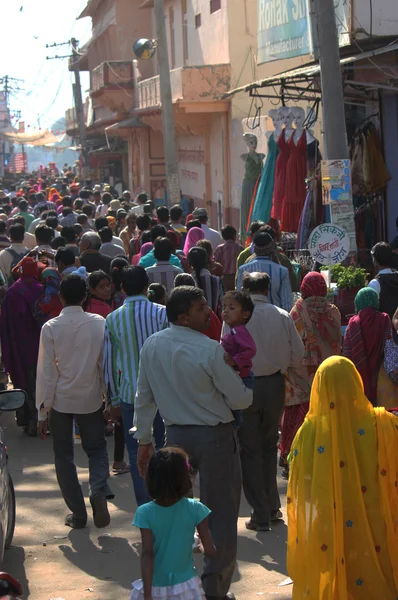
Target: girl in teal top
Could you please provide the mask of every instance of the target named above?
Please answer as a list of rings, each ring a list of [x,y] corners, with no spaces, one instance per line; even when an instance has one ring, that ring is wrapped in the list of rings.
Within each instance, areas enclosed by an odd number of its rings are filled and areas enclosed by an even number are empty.
[[[204,551],[211,558],[216,552],[208,526],[209,509],[198,501],[185,496],[191,491],[190,467],[187,454],[181,449],[169,447],[160,450],[152,456],[148,466],[146,481],[149,494],[153,501],[138,507],[132,524],[140,528],[142,541],[141,569],[142,579],[134,582],[130,600],[187,600],[204,600],[204,593],[193,563],[192,551],[195,529],[197,529]]]

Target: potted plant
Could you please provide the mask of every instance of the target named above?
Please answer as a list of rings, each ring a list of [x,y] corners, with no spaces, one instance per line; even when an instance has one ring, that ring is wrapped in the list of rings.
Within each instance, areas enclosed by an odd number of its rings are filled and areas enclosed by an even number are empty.
[[[366,283],[366,270],[364,269],[350,266],[348,267],[342,267],[337,278],[338,295],[336,300],[336,304],[341,312],[342,322],[348,321],[348,316],[353,314],[355,312],[354,301],[356,295],[361,288],[365,287]]]
[[[331,266],[331,283],[336,283],[337,285],[338,277],[339,277],[341,273],[345,271],[345,267],[339,263]],[[328,266],[322,266],[320,271],[328,271]]]

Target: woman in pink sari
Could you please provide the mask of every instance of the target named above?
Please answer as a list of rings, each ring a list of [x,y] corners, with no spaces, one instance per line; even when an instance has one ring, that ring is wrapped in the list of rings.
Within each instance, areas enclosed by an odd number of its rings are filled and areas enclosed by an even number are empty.
[[[197,242],[204,239],[205,237],[204,231],[198,227],[192,227],[188,232],[186,237],[183,251],[186,257],[187,257],[190,250],[197,245]]]
[[[304,278],[300,288],[301,296],[291,311],[291,315],[305,347],[305,355],[299,368],[289,369],[285,377],[285,406],[280,447],[281,455],[285,468],[283,474],[286,478],[288,474],[287,459],[292,442],[308,411],[311,387],[316,371],[322,362],[331,356],[341,354],[341,316],[338,308],[329,302],[327,298],[327,286],[324,278],[320,273],[311,272]]]
[[[134,255],[132,258],[131,264],[134,266],[137,266],[142,257],[149,253],[152,250],[153,246],[152,242],[147,242],[142,245],[139,253]]]

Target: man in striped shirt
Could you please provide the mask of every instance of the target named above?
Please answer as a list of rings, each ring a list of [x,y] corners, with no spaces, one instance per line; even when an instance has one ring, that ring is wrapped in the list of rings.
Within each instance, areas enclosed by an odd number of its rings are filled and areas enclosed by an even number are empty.
[[[146,268],[147,275],[150,283],[158,283],[163,285],[168,293],[174,289],[174,280],[177,275],[184,272],[183,270],[169,262],[173,249],[171,241],[165,237],[159,237],[154,242],[154,254],[156,261],[155,265]]]
[[[108,394],[108,398],[114,408],[120,406],[135,495],[138,506],[150,500],[144,481],[138,473],[137,462],[138,443],[128,431],[133,427],[134,413],[134,402],[137,384],[139,361],[141,349],[145,341],[153,334],[166,328],[168,324],[165,307],[149,302],[147,295],[149,280],[144,268],[138,267],[127,267],[122,272],[122,289],[127,296],[123,305],[107,317],[105,329],[104,372]],[[156,445],[162,445],[164,432],[163,422],[158,414],[154,424],[154,433]]]
[[[271,234],[264,232],[258,232],[255,236],[253,241],[256,258],[240,266],[238,270],[237,281],[237,288],[240,292],[242,288],[242,280],[245,273],[264,272],[268,274],[271,280],[269,288],[268,298],[270,303],[290,313],[293,303],[292,293],[288,269],[279,263],[276,253],[276,246]]]

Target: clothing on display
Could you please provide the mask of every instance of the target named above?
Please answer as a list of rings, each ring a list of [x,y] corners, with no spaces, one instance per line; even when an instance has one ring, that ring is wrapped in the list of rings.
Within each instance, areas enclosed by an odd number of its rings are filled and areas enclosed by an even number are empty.
[[[244,239],[245,235],[247,222],[251,204],[257,181],[261,174],[263,165],[262,160],[263,155],[256,153],[253,155],[249,152],[247,155],[245,162],[245,174],[242,186],[241,207],[241,216],[240,223],[241,235]]]
[[[290,138],[288,145],[290,152],[286,173],[285,195],[283,203],[281,222],[281,230],[286,231],[293,232],[297,231],[298,226],[302,210],[305,203],[306,195],[306,186],[305,181],[307,174],[307,140],[306,131],[304,130],[296,145],[295,141],[295,134]]]
[[[261,220],[267,223],[271,216],[271,211],[273,203],[274,183],[276,184],[276,164],[278,163],[280,150],[279,139],[277,144],[275,140],[273,133],[268,140],[268,153],[265,165],[260,177],[255,196],[253,194],[252,208],[249,216],[251,221],[248,224],[248,230],[252,221]],[[280,137],[284,137],[283,132]]]
[[[282,216],[282,210],[285,193],[285,188],[287,169],[290,155],[290,151],[288,143],[286,140],[285,130],[283,130],[278,140],[279,153],[276,160],[275,173],[275,180],[271,215],[273,219],[281,220]]]
[[[357,241],[359,252],[359,262],[363,265],[371,266],[372,262],[369,250],[378,242],[384,238],[385,224],[384,199],[383,193],[390,178],[388,170],[383,156],[380,136],[374,123],[368,121],[363,127],[357,127],[350,144],[351,169],[353,200],[355,212],[355,221]]]

